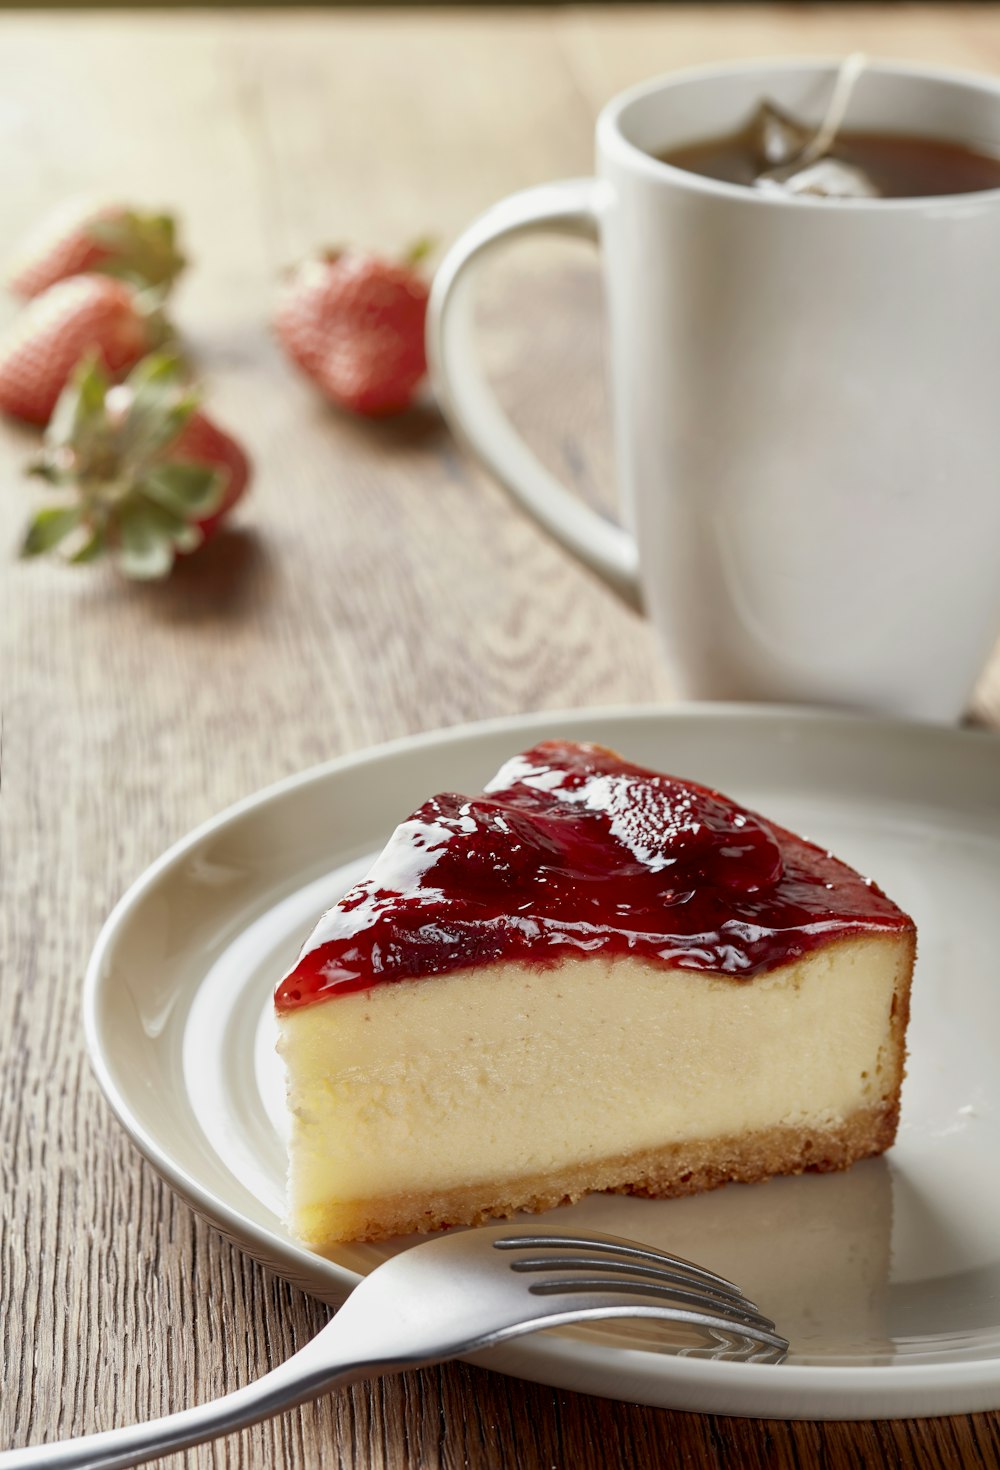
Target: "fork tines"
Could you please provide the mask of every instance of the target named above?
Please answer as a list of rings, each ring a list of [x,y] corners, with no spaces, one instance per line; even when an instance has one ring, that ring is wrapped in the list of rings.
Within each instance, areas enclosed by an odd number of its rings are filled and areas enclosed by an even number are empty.
[[[675,1268],[740,1298],[744,1296],[739,1288],[725,1278],[683,1258],[662,1251],[611,1236],[575,1236],[568,1234],[544,1235],[519,1234],[493,1240],[494,1248],[504,1250],[528,1248],[535,1249],[581,1249],[598,1254],[609,1254],[621,1260],[644,1261]]]
[[[789,1344],[775,1332],[775,1326],[734,1283],[689,1261],[658,1250],[609,1237],[529,1234],[513,1234],[493,1240],[494,1249],[518,1253],[509,1263],[515,1273],[545,1273],[546,1279],[531,1283],[528,1289],[535,1296],[591,1296],[596,1317],[605,1302],[609,1316],[614,1299],[637,1314],[663,1317],[703,1328],[713,1336],[741,1339],[740,1356],[751,1356],[762,1349],[783,1356]]]

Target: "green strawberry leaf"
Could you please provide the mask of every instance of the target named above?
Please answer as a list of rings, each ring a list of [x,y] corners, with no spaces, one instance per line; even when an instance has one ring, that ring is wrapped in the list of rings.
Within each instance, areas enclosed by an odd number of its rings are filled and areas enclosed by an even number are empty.
[[[158,352],[146,356],[133,368],[126,380],[136,397],[152,396],[151,401],[156,402],[159,396],[165,395],[168,402],[180,392],[189,388],[181,369],[179,357],[174,353]]]
[[[170,538],[177,550],[188,552],[200,546],[204,538],[199,525],[190,521],[184,513],[142,496],[140,490],[137,502],[152,519],[159,528],[161,534]]]
[[[198,406],[199,394],[185,382],[178,357],[172,354],[155,353],[142,360],[128,377],[127,384],[133,396],[125,417],[118,430],[117,445],[120,455],[134,477],[141,475],[143,469],[176,439]]]
[[[175,355],[151,354],[134,369],[125,385],[113,387],[94,358],[79,363],[50,427],[44,451],[30,466],[28,472],[78,497],[78,506],[63,502],[43,509],[25,536],[23,554],[33,556],[58,545],[64,561],[87,562],[110,549],[124,574],[139,579],[161,578],[170,572],[176,554],[196,550],[205,539],[201,523],[224,503],[228,476],[218,466],[174,458],[177,439],[197,408],[198,398]]]
[[[129,211],[122,216],[95,221],[88,227],[92,238],[110,254],[97,268],[104,273],[141,285],[161,286],[168,290],[177,276],[185,268],[186,260],[177,247],[175,221],[171,215]]]
[[[173,537],[175,548],[177,552],[186,554],[192,552],[200,547],[205,539],[200,526],[194,523],[186,523]]]
[[[144,501],[137,501],[122,509],[118,521],[119,538],[116,550],[116,559],[120,569],[127,577],[137,580],[155,580],[168,576],[174,563],[175,551],[172,531],[164,526],[161,508]]]
[[[45,458],[41,456],[25,465],[25,475],[40,479],[51,485],[56,486],[63,484],[66,477],[65,473],[54,460]]]
[[[56,449],[72,444],[79,449],[86,441],[103,428],[105,404],[109,381],[96,354],[87,354],[75,368],[57,402],[45,434],[47,448]]]
[[[83,506],[49,506],[38,510],[30,522],[22,541],[20,552],[22,557],[31,557],[51,551],[68,535],[79,526],[83,515]]]
[[[208,466],[178,461],[160,464],[151,468],[142,479],[139,488],[141,492],[169,511],[173,512],[188,521],[210,515],[218,508],[223,497],[225,484],[222,474]]]
[[[402,264],[416,268],[431,255],[437,247],[438,241],[434,236],[422,236],[411,243],[402,257]]]
[[[71,564],[85,564],[98,559],[108,548],[107,536],[103,530],[95,529],[90,534],[77,551],[68,558]]]

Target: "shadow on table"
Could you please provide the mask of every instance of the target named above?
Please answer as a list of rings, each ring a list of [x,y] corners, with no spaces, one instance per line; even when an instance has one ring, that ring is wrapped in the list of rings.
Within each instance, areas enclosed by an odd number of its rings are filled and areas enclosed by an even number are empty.
[[[241,615],[248,607],[262,599],[273,574],[273,562],[262,538],[255,530],[241,527],[223,527],[195,555],[178,558],[171,575],[162,581],[129,585],[129,594],[143,596],[149,608],[175,621],[226,620]]]
[[[410,407],[401,413],[386,417],[368,418],[344,412],[331,405],[322,407],[336,423],[338,433],[392,455],[439,448],[442,442],[450,438],[450,431],[436,403],[429,395],[419,399]]]

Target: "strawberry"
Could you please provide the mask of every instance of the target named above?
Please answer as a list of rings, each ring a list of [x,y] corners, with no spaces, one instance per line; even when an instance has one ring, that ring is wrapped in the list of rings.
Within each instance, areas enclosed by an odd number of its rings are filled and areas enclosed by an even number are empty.
[[[139,579],[162,578],[171,571],[177,554],[187,554],[205,543],[246,490],[251,468],[240,446],[199,409],[198,394],[183,381],[177,359],[162,353],[146,357],[122,384],[113,387],[93,356],[81,362],[61,398],[46,433],[45,450],[29,471],[61,491],[59,499],[38,511],[29,525],[20,552],[27,557],[57,549],[65,560],[83,564],[108,551],[126,576]]]
[[[21,297],[34,297],[59,281],[75,275],[101,273],[121,278],[139,287],[155,286],[166,292],[186,264],[176,245],[176,224],[172,215],[139,211],[117,201],[73,199],[51,214],[26,238],[6,272],[8,288]]]
[[[143,298],[124,283],[99,275],[81,275],[58,283],[28,304],[0,341],[0,411],[33,423],[46,424],[73,369],[85,354],[94,351],[110,374],[119,376],[165,338],[165,323],[148,298]]]
[[[194,523],[201,534],[201,545],[211,537],[245,491],[250,477],[250,464],[239,443],[202,413],[195,411],[185,423],[177,440],[171,445],[170,458],[174,464],[184,463],[211,467],[222,487],[213,509],[209,498],[197,511]]]
[[[283,285],[274,319],[275,332],[286,354],[315,381],[333,403],[364,416],[384,416],[407,408],[427,370],[424,334],[429,285],[414,268],[426,248],[418,246],[405,262],[395,263],[369,253],[334,252],[302,262]]]

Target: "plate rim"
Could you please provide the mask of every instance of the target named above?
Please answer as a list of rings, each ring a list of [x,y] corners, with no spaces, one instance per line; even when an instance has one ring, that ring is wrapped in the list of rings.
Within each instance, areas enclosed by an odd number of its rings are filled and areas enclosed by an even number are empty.
[[[318,1260],[345,1297],[362,1274],[271,1233],[201,1184],[146,1130],[119,1086],[102,1040],[100,1010],[107,959],[123,923],[166,873],[206,839],[249,812],[279,801],[297,789],[412,751],[506,733],[526,732],[567,719],[622,720],[645,724],[699,721],[823,726],[990,748],[1000,757],[1000,734],[985,728],[958,727],[809,705],[690,701],[682,704],[620,704],[539,710],[440,727],[398,737],[337,756],[281,778],[241,798],[195,826],[172,844],[131,882],[104,921],[88,961],[81,994],[84,1041],[91,1069],[110,1109],[134,1145],[171,1188],[242,1250],[250,1239],[265,1257],[280,1260],[294,1280],[300,1267],[315,1273]],[[781,1364],[779,1371],[789,1399],[810,1392],[813,1412],[782,1417],[846,1419],[922,1416],[1000,1408],[1000,1359],[975,1358],[934,1364]],[[751,1404],[762,1378],[776,1371],[772,1365],[666,1357],[615,1345],[613,1349],[540,1335],[515,1344],[465,1356],[469,1362],[553,1386],[573,1389],[583,1368],[605,1363],[611,1351],[635,1385],[662,1376],[665,1363],[677,1385],[674,1407],[758,1417]],[[971,1397],[959,1407],[934,1408],[933,1386],[952,1392],[965,1385]],[[853,1393],[859,1401],[850,1413],[836,1400]],[[878,1396],[877,1406],[859,1402]],[[819,1402],[830,1398],[830,1413]],[[720,1398],[731,1406],[719,1409]]]

